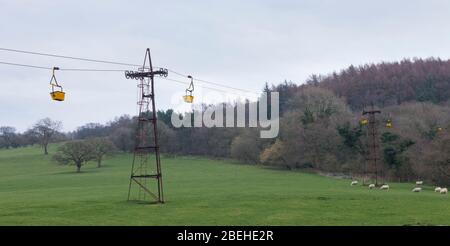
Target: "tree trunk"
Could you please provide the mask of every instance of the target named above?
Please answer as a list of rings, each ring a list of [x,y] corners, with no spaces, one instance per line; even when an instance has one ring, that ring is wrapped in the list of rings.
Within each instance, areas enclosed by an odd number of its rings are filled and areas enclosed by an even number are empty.
[[[102,157],[98,158],[97,163],[98,164],[97,167],[100,168],[101,166],[102,158],[100,158]]]
[[[47,155],[48,155],[48,148],[47,150],[48,144],[44,144],[44,154]]]
[[[77,164],[76,167],[77,165],[77,173],[80,173],[81,171],[81,164]]]

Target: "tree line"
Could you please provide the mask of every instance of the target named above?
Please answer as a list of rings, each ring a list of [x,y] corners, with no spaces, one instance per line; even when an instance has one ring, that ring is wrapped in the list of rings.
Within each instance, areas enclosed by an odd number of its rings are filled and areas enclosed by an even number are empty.
[[[18,133],[14,127],[10,126],[0,126],[0,148],[11,148],[24,147],[36,144],[42,145],[44,152],[46,156],[48,153],[48,145],[52,142],[58,142],[66,139],[66,135],[60,131],[62,127],[62,123],[59,121],[54,121],[49,118],[45,118],[38,121],[29,129],[23,133]]]
[[[368,153],[367,141],[368,135],[366,126],[360,124],[363,108],[373,102],[375,107],[383,111],[377,118],[379,152],[383,173],[387,180],[406,181],[421,179],[441,185],[450,184],[450,102],[450,62],[432,58],[427,60],[417,59],[390,63],[370,64],[357,67],[351,66],[347,69],[324,76],[314,75],[304,84],[300,85],[287,81],[277,85],[266,85],[262,92],[276,91],[280,93],[280,135],[275,139],[260,139],[258,128],[174,128],[171,123],[172,109],[157,112],[159,136],[161,151],[167,155],[202,155],[219,158],[233,158],[246,163],[268,166],[290,170],[306,169],[318,172],[341,173],[352,175],[363,175],[367,167],[365,160]],[[2,127],[0,131],[0,147],[9,148],[38,143],[45,147],[47,142],[67,140],[78,141],[86,141],[93,138],[107,139],[118,151],[133,152],[136,132],[136,117],[123,115],[106,124],[89,123],[69,133],[59,133],[57,127],[48,141],[44,141],[49,131],[38,129],[37,124],[23,134],[14,134],[14,129]],[[390,129],[384,126],[387,120],[391,120],[393,125]]]

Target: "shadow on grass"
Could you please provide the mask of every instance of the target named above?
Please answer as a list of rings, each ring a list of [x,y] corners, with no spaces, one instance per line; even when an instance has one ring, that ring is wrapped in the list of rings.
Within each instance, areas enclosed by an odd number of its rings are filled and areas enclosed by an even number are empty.
[[[102,168],[95,168],[97,169],[92,169],[82,170],[79,172],[78,172],[75,170],[71,171],[67,171],[61,172],[52,173],[52,175],[79,175],[91,173],[97,173],[101,170],[97,170]]]
[[[82,168],[80,172],[77,172],[75,168],[74,169],[73,171],[67,171],[63,172],[53,173],[54,175],[59,174],[75,174],[80,173],[78,174],[85,173],[93,173],[101,171],[103,169],[109,169],[114,167],[114,165],[106,164],[102,164],[101,167],[93,166],[95,167],[91,166],[83,168]]]
[[[163,203],[160,203],[155,201],[151,201],[135,200],[126,200],[126,199],[122,202],[117,202],[120,204],[124,204],[139,205],[143,205],[162,206],[168,203],[167,201]]]

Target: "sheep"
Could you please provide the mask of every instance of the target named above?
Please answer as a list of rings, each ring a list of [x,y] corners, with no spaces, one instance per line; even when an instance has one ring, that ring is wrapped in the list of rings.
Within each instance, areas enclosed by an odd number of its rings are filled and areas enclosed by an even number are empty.
[[[447,194],[448,193],[448,189],[447,188],[443,188],[440,190],[440,194]]]
[[[389,185],[385,184],[381,186],[380,189],[383,190],[389,190],[390,186],[389,188]]]
[[[357,185],[358,183],[359,182],[355,180],[351,182],[351,186]]]
[[[420,187],[416,187],[412,189],[412,192],[419,192],[423,189]]]
[[[423,181],[416,181],[416,185],[423,185]]]
[[[369,186],[369,189],[371,189],[375,188],[375,184],[369,184],[368,188]]]
[[[441,191],[441,187],[436,187],[434,191],[436,192],[440,192]]]

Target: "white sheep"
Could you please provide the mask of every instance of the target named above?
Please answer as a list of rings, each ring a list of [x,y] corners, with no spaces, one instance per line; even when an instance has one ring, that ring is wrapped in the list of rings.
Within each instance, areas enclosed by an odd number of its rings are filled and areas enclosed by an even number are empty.
[[[369,184],[368,188],[369,186],[369,189],[371,189],[375,188],[375,184]]]
[[[412,189],[412,192],[419,192],[423,189],[420,187],[416,187]]]
[[[447,194],[448,192],[447,188],[443,188],[440,190],[440,194]]]
[[[389,188],[389,185],[385,184],[381,186],[380,189],[383,190],[389,190],[390,186]]]
[[[355,180],[351,182],[351,186],[357,185],[358,183],[359,182]]]
[[[423,185],[423,181],[416,181],[416,185]]]
[[[441,187],[436,187],[434,191],[436,192],[440,192],[441,191]]]

